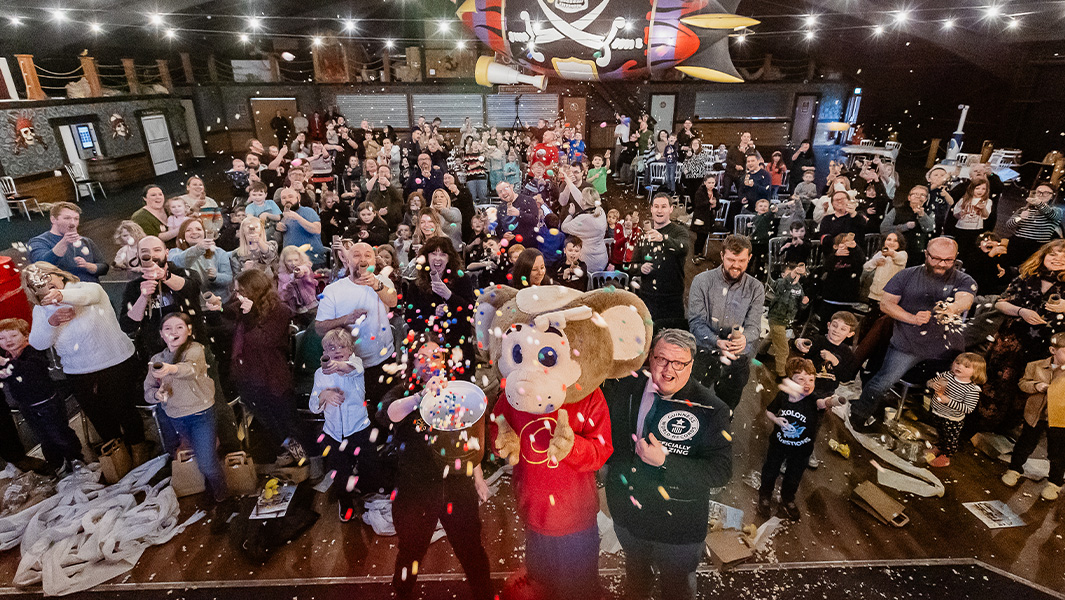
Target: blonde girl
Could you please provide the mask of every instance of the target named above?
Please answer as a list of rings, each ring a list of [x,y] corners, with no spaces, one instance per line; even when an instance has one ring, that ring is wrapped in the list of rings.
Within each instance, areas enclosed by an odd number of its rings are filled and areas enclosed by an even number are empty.
[[[247,216],[241,223],[238,234],[239,240],[239,245],[237,249],[232,255],[232,270],[234,274],[239,274],[248,269],[257,269],[262,271],[272,278],[275,274],[278,262],[277,242],[272,240],[267,241],[261,220],[254,216]]]

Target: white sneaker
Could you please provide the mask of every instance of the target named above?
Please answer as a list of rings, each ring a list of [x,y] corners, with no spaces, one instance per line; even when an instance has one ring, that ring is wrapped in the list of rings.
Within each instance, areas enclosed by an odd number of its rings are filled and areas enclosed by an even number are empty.
[[[811,454],[808,460],[808,467],[812,469],[817,469],[821,464],[819,460],[815,455]]]
[[[1005,472],[1001,478],[1002,483],[1010,487],[1014,487],[1017,485],[1022,474],[1011,469]]]
[[[1062,487],[1058,485],[1048,482],[1042,491],[1041,496],[1043,500],[1052,501],[1057,500]]]

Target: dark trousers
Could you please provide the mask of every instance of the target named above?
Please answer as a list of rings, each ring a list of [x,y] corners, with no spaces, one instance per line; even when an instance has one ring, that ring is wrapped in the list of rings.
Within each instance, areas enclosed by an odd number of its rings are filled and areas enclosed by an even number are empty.
[[[442,523],[452,548],[464,571],[471,589],[471,597],[475,600],[489,600],[493,598],[488,557],[481,539],[481,524],[478,508],[478,500],[472,477],[452,476],[441,481],[413,484],[400,483],[393,504],[393,521],[398,537],[398,549],[393,584],[398,599],[415,598],[416,575],[413,568],[414,563],[421,563],[429,546],[438,521]]]
[[[526,562],[529,578],[548,591],[548,598],[594,600],[600,598],[600,588],[598,572],[599,540],[598,527],[594,525],[586,530],[562,536],[550,536],[538,533],[526,527]]]
[[[305,449],[313,447],[314,440],[297,411],[295,398],[292,390],[276,390],[262,385],[239,382],[238,386],[241,399],[261,426],[270,446],[278,449],[286,438],[291,438],[299,442]]]
[[[1010,238],[1005,257],[1004,266],[1009,267],[1019,267],[1028,258],[1042,247],[1045,243],[1026,238],[1014,236]]]
[[[20,412],[30,426],[41,445],[45,459],[51,467],[57,469],[63,465],[65,461],[84,460],[81,443],[75,432],[70,427],[65,402],[57,397],[53,398],[32,406],[20,406]]]
[[[1023,474],[1024,464],[1037,446],[1041,436],[1045,431],[1047,438],[1047,452],[1050,463],[1048,482],[1061,486],[1065,481],[1065,428],[1055,427],[1049,427],[1047,420],[1042,420],[1034,427],[1025,422],[1020,436],[1012,451],[1010,469]]]
[[[662,295],[638,294],[648,308],[656,331],[666,327],[677,327],[687,330],[687,322],[685,315],[682,295]],[[651,276],[643,276],[648,278]]]
[[[937,441],[936,446],[941,454],[951,458],[958,450],[962,430],[965,424],[965,421],[955,421],[933,414],[932,417],[932,422],[937,432]]]
[[[761,478],[760,495],[764,497],[771,496],[781,470],[781,466],[786,464],[781,487],[781,502],[786,503],[793,502],[803,475],[808,466],[808,462],[813,450],[813,442],[799,447],[792,447],[782,444],[771,438],[766,458],[761,471]]]
[[[695,232],[695,241],[693,247],[693,255],[697,257],[705,257],[707,248],[706,249],[707,242],[711,233],[710,229],[706,229]]]
[[[370,367],[366,367],[364,373],[364,383],[366,391],[365,401],[368,409],[371,422],[375,422],[375,415],[379,408],[381,401],[397,381],[391,375],[385,372],[383,368],[383,364]],[[383,431],[388,430],[389,423],[380,424]]]
[[[614,529],[625,554],[625,597],[643,599],[651,597],[655,576],[654,569],[658,571],[662,598],[673,600],[694,600],[696,596],[696,570],[702,554],[704,544],[700,542],[692,544],[669,544],[636,538],[629,531],[615,524]]]
[[[17,426],[14,420],[13,414],[2,406],[0,406],[0,458],[9,463],[18,463],[26,458],[25,448],[18,434]]]
[[[720,352],[699,348],[695,360],[693,374],[700,383],[711,388],[720,399],[733,410],[737,407],[741,400],[743,391],[750,377],[750,357],[741,354],[736,361],[730,361],[727,365],[722,362],[722,356]]]
[[[377,493],[391,490],[391,482],[387,470],[383,468],[376,446],[370,441],[371,433],[375,428],[371,425],[346,437],[342,440],[336,440],[327,434],[322,443],[331,448],[325,456],[326,471],[332,473],[334,494],[338,497],[352,498],[359,493]]]
[[[93,426],[104,441],[121,438],[128,444],[139,444],[145,441],[143,422],[137,408],[138,402],[142,401],[143,395],[141,384],[142,379],[137,378],[138,369],[135,355],[122,363],[93,373],[66,375],[72,386],[73,395]]]

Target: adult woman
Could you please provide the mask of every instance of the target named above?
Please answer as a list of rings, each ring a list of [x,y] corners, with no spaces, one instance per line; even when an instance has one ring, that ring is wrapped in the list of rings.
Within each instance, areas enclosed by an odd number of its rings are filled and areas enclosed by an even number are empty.
[[[869,300],[879,302],[883,295],[883,288],[894,275],[905,268],[908,260],[905,237],[896,232],[891,232],[884,237],[882,248],[866,261],[863,269],[869,273],[873,273],[868,296]]]
[[[374,158],[366,158],[363,162],[361,182],[360,183],[360,187],[361,191],[364,195],[369,193],[376,185],[376,179],[378,164]]]
[[[421,190],[417,190],[408,195],[407,206],[403,216],[402,223],[408,225],[413,232],[416,228],[420,213],[426,206],[426,201]]]
[[[899,184],[899,178],[892,161],[886,159],[882,159],[877,168],[877,172],[881,183],[883,184],[885,193],[887,197],[893,200]]]
[[[206,195],[205,186],[203,180],[197,176],[191,176],[186,183],[186,194],[178,197],[186,202],[191,212],[197,212],[204,208],[217,209],[218,205],[216,201]]]
[[[819,224],[824,217],[833,212],[832,203],[832,197],[837,192],[846,192],[853,201],[857,196],[857,192],[853,190],[849,179],[845,176],[841,175],[829,178],[829,184],[824,195],[813,201],[813,207],[812,218],[816,224]]]
[[[546,264],[542,254],[539,250],[532,248],[527,248],[520,253],[515,261],[510,275],[511,285],[518,289],[542,285],[554,285],[552,279],[547,276]]]
[[[985,219],[989,217],[992,210],[992,202],[990,198],[988,181],[984,179],[972,179],[960,201],[955,204],[952,211],[956,219],[954,236],[959,246],[960,256],[964,261],[976,248],[976,239],[984,230]]]
[[[900,233],[905,239],[905,245],[908,249],[908,266],[923,263],[924,250],[934,230],[935,225],[933,216],[925,212],[924,207],[928,197],[928,191],[926,187],[918,185],[913,187],[909,192],[906,202],[896,201],[892,207],[885,216],[881,224],[881,234],[886,235],[892,232]]]
[[[297,463],[306,458],[304,447],[309,441],[302,431],[288,358],[289,344],[289,324],[294,314],[281,300],[271,278],[261,271],[252,269],[237,275],[234,298],[227,307],[225,314],[236,321],[231,358],[231,376],[240,396],[260,423],[271,447],[282,448]],[[215,302],[212,306],[216,311],[222,304]],[[278,457],[285,463],[284,454]]]
[[[698,193],[698,189],[709,174],[713,160],[713,152],[711,147],[703,147],[699,138],[693,138],[690,143],[691,147],[681,164],[682,182],[684,193],[691,197]]]
[[[232,294],[233,274],[230,253],[216,246],[215,241],[206,237],[202,223],[197,219],[191,219],[184,222],[178,232],[177,248],[169,250],[168,259],[176,266],[198,274],[201,285],[201,291],[208,291],[220,297],[226,303]]]
[[[424,208],[419,211],[417,219],[417,223],[412,240],[412,250],[417,253],[422,246],[430,239],[436,237],[443,237],[451,241],[451,238],[444,233],[440,215],[434,208]]]
[[[580,259],[586,264],[588,272],[592,273],[605,270],[609,261],[609,255],[606,247],[605,238],[607,227],[607,222],[605,213],[599,193],[593,187],[585,187],[576,198],[577,207],[561,224],[561,229],[565,234],[577,237],[582,240]]]
[[[716,175],[706,174],[703,178],[701,185],[696,189],[692,198],[692,222],[691,229],[695,236],[695,243],[693,247],[694,256],[693,260],[698,264],[705,260],[704,254],[707,241],[715,223],[715,211],[718,205],[718,200],[716,196]]]
[[[64,372],[71,384],[73,395],[103,440],[123,439],[130,447],[134,461],[139,464],[150,458],[145,441],[143,423],[136,407],[141,395],[134,345],[121,329],[107,294],[99,284],[79,281],[77,277],[48,263],[38,262],[25,268],[21,274],[22,286],[34,308],[29,343],[38,350],[54,348],[61,360]]]
[[[475,296],[472,283],[464,273],[461,259],[446,238],[437,237],[427,241],[419,251],[417,261],[420,265],[413,280],[407,284],[403,297],[406,321],[410,331],[417,333],[428,332],[443,340],[452,348],[461,348],[464,356],[472,357],[474,353],[472,319]]]
[[[443,231],[452,241],[455,248],[461,248],[463,241],[462,215],[460,209],[452,207],[452,202],[450,194],[442,188],[438,188],[433,192],[430,206],[437,212],[441,220]]]
[[[130,219],[141,226],[147,236],[155,236],[168,243],[178,235],[178,230],[168,230],[166,223],[168,217],[164,208],[166,198],[160,186],[153,184],[149,184],[143,190],[142,196],[145,206],[134,212]]]
[[[378,151],[377,158],[379,165],[388,165],[392,173],[400,173],[401,161],[400,148],[394,144],[392,140],[385,138],[382,143],[381,149]]]
[[[307,136],[305,132],[297,132],[295,139],[290,144],[290,150],[293,158],[304,158],[309,156],[310,148],[307,142]]]
[[[1065,319],[1058,318],[1065,310],[1065,240],[1059,239],[1046,244],[1021,265],[1018,277],[1012,281],[994,306],[1007,317],[997,333],[987,356],[988,379],[983,388],[986,402],[982,402],[979,411],[986,424],[1005,431],[1016,425],[1027,396],[1017,387],[1027,363],[1045,357],[1051,335],[1065,330]]]

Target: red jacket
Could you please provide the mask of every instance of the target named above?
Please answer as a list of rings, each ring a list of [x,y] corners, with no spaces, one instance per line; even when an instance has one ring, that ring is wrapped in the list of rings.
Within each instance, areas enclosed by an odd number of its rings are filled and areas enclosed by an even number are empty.
[[[618,266],[632,261],[633,252],[639,240],[642,230],[638,225],[633,225],[630,235],[626,238],[624,231],[623,223],[618,222],[615,226],[614,231],[614,243],[611,252],[611,263]]]
[[[529,528],[540,534],[558,537],[584,531],[596,525],[599,502],[595,473],[613,453],[608,406],[600,389],[596,388],[593,393],[578,402],[565,405],[575,437],[574,445],[568,456],[557,464],[550,464],[546,455],[554,430],[558,412],[539,415],[518,411],[509,404],[503,391],[496,402],[490,432],[493,445],[498,432],[494,416],[503,415],[521,440],[521,461],[514,467],[513,478],[519,512]]]

